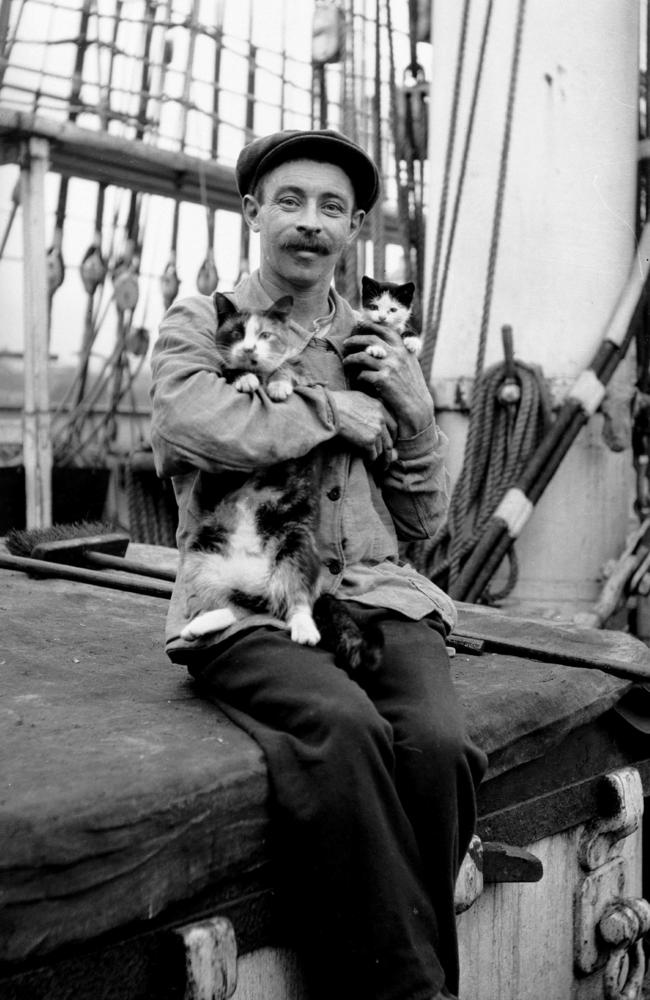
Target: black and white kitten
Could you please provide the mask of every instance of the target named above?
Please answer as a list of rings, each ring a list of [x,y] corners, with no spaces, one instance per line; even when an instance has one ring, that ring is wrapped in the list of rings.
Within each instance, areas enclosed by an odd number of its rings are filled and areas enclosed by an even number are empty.
[[[334,653],[336,665],[348,671],[375,669],[380,664],[383,636],[375,627],[361,631],[342,603],[330,595],[319,596],[320,560],[315,540],[318,493],[308,458],[281,463],[252,474],[243,484],[223,497],[212,512],[203,516],[189,540],[182,567],[186,587],[188,616],[192,619],[181,632],[182,639],[194,640],[223,629],[253,613],[269,613],[286,622],[293,641],[312,646],[320,642]],[[215,292],[214,299],[220,323],[214,339],[222,359],[224,376],[240,392],[254,393],[261,387],[276,401],[287,400],[296,385],[305,382],[297,362],[291,359],[288,317],[294,301],[289,295],[278,300],[266,311],[238,312],[227,297]]]
[[[413,282],[401,284],[390,282],[380,282],[364,275],[362,279],[362,289],[361,314],[363,319],[376,324],[386,326],[400,335],[407,350],[418,355],[421,349],[421,337],[409,328],[408,322],[411,315],[415,286]],[[386,357],[386,350],[380,345],[370,345],[366,349],[369,354],[378,358]]]

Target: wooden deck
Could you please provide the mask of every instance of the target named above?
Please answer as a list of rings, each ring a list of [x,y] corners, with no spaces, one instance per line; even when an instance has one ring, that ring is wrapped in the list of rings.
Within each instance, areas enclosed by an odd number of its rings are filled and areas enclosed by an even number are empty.
[[[182,670],[169,664],[161,648],[166,601],[57,580],[38,580],[0,569],[2,712],[0,747],[4,776],[0,815],[0,974],[6,976],[4,996],[37,1000],[44,967],[77,967],[89,948],[109,965],[131,960],[138,976],[160,975],[161,947],[166,967],[171,954],[157,935],[172,926],[216,911],[233,919],[241,954],[283,939],[273,911],[273,888],[266,851],[267,791],[265,765],[257,745],[198,695]],[[618,633],[584,633],[578,643],[556,626],[532,624],[517,637],[518,649],[545,636],[544,660],[510,652],[458,653],[453,660],[453,674],[473,738],[489,753],[490,769],[479,798],[481,837],[524,845],[575,826],[597,812],[598,786],[602,772],[633,760],[638,763],[647,793],[650,788],[649,743],[617,714],[616,706],[633,691],[633,679],[611,673],[631,663],[647,671],[650,653],[636,640]],[[494,613],[462,606],[458,634],[481,631],[489,648],[514,640]]]

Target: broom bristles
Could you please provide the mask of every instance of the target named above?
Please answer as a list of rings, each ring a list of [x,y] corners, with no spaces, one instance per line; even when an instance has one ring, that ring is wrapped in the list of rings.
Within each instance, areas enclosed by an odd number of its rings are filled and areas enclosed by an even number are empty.
[[[10,529],[5,536],[5,544],[8,551],[14,555],[30,557],[35,547],[42,543],[58,541],[75,538],[110,534],[116,530],[113,526],[105,522],[98,521],[96,522],[78,522],[54,525],[48,527],[31,529]]]

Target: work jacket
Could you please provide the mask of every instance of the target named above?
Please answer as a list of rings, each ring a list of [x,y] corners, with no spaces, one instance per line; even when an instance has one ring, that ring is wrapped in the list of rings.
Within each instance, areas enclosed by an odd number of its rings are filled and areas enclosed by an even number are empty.
[[[190,535],[201,516],[254,470],[311,453],[320,474],[317,544],[322,563],[321,589],[363,604],[395,610],[414,620],[435,613],[449,630],[456,622],[455,604],[440,588],[399,560],[397,539],[430,538],[442,523],[449,502],[448,478],[444,463],[447,440],[434,421],[416,436],[394,441],[397,456],[383,472],[377,472],[338,435],[338,416],[332,391],[349,388],[342,362],[342,345],[358,320],[351,308],[333,289],[330,296],[331,315],[322,321],[326,334],[291,323],[292,352],[301,359],[301,382],[287,401],[272,401],[262,388],[252,394],[239,392],[223,378],[214,336],[218,321],[213,298],[198,295],[175,302],[164,316],[152,358],[152,443],[158,476],[172,478],[179,511],[178,541],[180,568],[167,618],[166,650],[174,662],[189,663],[193,649],[218,642],[241,628],[264,623],[283,627],[283,623],[264,615],[252,615],[215,636],[193,642],[181,641],[179,633],[188,620],[183,582],[183,556]],[[272,304],[255,273],[227,295],[239,310],[267,308]]]

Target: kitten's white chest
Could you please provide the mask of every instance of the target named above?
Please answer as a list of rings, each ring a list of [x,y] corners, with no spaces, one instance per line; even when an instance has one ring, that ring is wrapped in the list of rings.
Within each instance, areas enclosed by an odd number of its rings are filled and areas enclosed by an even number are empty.
[[[256,523],[255,510],[246,497],[237,502],[237,521],[230,540],[231,558],[247,558],[256,559],[263,555],[263,547]]]

